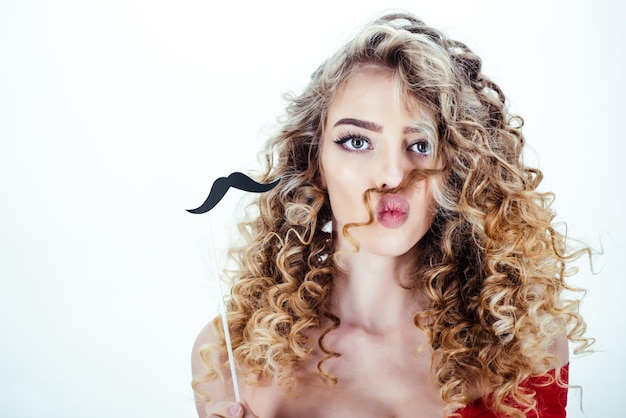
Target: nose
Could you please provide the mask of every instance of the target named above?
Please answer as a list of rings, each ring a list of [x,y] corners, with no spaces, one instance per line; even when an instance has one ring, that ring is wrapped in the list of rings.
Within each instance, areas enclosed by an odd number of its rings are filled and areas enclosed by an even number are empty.
[[[410,168],[405,155],[400,151],[392,150],[388,149],[380,152],[379,166],[377,170],[376,181],[377,188],[382,189],[391,189],[399,186]]]

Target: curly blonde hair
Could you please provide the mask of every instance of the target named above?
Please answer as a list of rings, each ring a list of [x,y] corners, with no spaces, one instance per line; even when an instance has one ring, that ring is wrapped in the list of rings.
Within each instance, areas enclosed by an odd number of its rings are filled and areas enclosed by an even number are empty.
[[[509,115],[501,89],[481,72],[481,59],[467,47],[407,14],[388,14],[366,26],[357,36],[317,69],[304,93],[291,97],[281,129],[268,143],[264,151],[267,168],[260,180],[266,182],[282,179],[278,187],[256,199],[254,216],[239,226],[247,244],[233,251],[239,266],[228,302],[228,322],[238,371],[253,384],[270,381],[286,389],[296,381],[293,372],[310,358],[312,348],[306,331],[324,328],[315,344],[327,355],[318,365],[319,375],[333,383],[336,379],[323,371],[324,360],[337,355],[324,346],[323,337],[341,324],[328,306],[337,267],[332,240],[322,227],[332,216],[327,194],[320,185],[320,141],[329,106],[339,90],[363,65],[374,65],[392,71],[405,98],[415,98],[434,115],[437,126],[437,157],[438,177],[435,195],[437,209],[431,229],[418,243],[420,257],[411,278],[412,288],[427,298],[428,307],[413,318],[416,326],[425,332],[433,349],[432,369],[449,412],[469,402],[469,390],[477,384],[495,388],[490,401],[491,409],[516,418],[537,407],[533,393],[518,386],[526,377],[546,374],[556,359],[547,349],[555,339],[566,334],[580,352],[591,343],[584,335],[585,324],[578,312],[578,299],[564,299],[563,291],[576,291],[564,281],[574,270],[571,262],[590,250],[584,247],[574,251],[568,247],[567,237],[553,226],[552,195],[537,190],[543,174],[521,162],[524,143],[521,118]],[[200,354],[209,372],[194,378],[194,386],[218,377],[221,366],[211,363],[210,354],[225,347],[220,317],[214,320],[214,329],[223,344],[203,347]]]

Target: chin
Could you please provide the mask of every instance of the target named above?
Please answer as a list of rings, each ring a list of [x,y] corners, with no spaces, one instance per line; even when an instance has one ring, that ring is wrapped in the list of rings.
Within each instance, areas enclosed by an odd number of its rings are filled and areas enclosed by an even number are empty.
[[[400,242],[397,239],[393,240],[380,239],[375,242],[363,242],[360,246],[360,251],[366,252],[381,257],[398,257],[403,256],[410,252],[414,248],[417,243],[416,241],[404,242]]]
[[[377,256],[384,257],[400,257],[405,255],[410,252],[413,247],[405,248],[390,248],[377,248],[367,252]]]

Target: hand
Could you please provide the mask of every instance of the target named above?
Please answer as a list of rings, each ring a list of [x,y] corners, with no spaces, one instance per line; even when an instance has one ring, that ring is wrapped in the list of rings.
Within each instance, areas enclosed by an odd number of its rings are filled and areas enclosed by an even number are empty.
[[[255,414],[250,411],[244,403],[238,403],[230,401],[219,401],[217,402],[209,402],[206,406],[205,410],[207,418],[258,418]]]

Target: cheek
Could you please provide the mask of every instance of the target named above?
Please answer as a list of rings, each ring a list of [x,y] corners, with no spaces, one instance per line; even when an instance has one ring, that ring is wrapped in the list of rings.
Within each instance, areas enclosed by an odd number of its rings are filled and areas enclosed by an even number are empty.
[[[325,174],[323,164],[323,160],[320,159],[318,166],[317,182],[319,187],[324,190],[328,189],[327,188],[327,184],[325,178]]]
[[[334,194],[344,194],[352,188],[356,187],[355,180],[355,173],[348,168],[346,164],[339,161],[335,161],[331,159],[328,159],[325,169],[322,170],[324,174],[322,180],[327,189]]]
[[[326,183],[331,205],[334,211],[338,210],[347,206],[350,206],[352,200],[352,195],[355,195],[354,191],[349,182],[343,181],[338,181],[335,179],[328,179],[327,177]]]
[[[433,194],[433,190],[430,188],[428,188],[425,198],[425,220],[429,228],[431,227],[433,220],[434,222],[435,215],[437,211],[438,206]]]
[[[434,217],[437,206],[433,193],[432,185],[432,178],[430,181],[421,185],[416,191],[413,200],[415,207],[418,212],[417,219],[422,225],[427,224],[429,229]]]
[[[363,192],[368,188],[363,185],[363,181],[350,170],[344,168],[340,168],[329,172],[327,170],[324,181],[326,185],[334,217],[339,221],[346,222],[350,221],[352,222],[361,220],[363,213],[367,213],[363,203]]]

